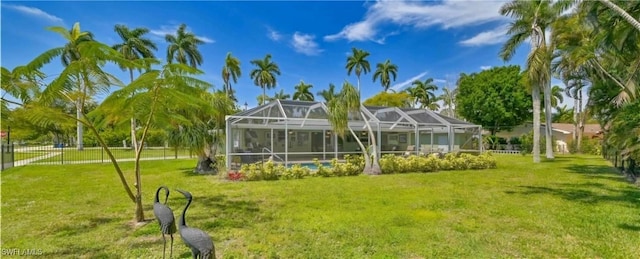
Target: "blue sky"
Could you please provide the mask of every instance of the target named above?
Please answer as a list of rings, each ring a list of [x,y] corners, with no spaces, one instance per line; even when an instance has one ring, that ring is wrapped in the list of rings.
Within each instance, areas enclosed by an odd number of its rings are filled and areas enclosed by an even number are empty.
[[[110,45],[118,43],[120,39],[113,29],[115,24],[124,24],[130,27],[146,27],[152,31],[148,36],[158,45],[157,57],[166,60],[165,33],[175,33],[180,23],[185,23],[188,29],[207,43],[199,47],[205,61],[200,68],[206,73],[202,78],[220,89],[222,84],[220,73],[226,53],[230,52],[241,60],[242,75],[235,87],[240,105],[246,103],[251,107],[257,104],[256,97],[262,92],[248,76],[253,67],[248,61],[262,58],[269,52],[283,74],[277,78],[278,87],[267,92],[270,96],[282,89],[291,95],[300,80],[312,84],[314,93],[327,88],[330,82],[340,86],[345,79],[356,84],[356,75],[347,76],[345,66],[347,55],[353,46],[371,52],[369,60],[373,70],[378,63],[389,59],[399,67],[397,80],[392,83],[393,88],[402,89],[416,79],[434,78],[440,89],[448,83],[452,88],[459,74],[477,72],[489,67],[511,64],[523,65],[530,45],[524,43],[510,62],[499,60],[498,52],[505,40],[504,32],[510,19],[499,15],[498,10],[504,1],[453,0],[421,2],[397,0],[393,1],[363,2],[328,1],[318,2],[222,2],[200,1],[187,2],[113,1],[87,2],[66,1],[62,2],[29,2],[3,1],[1,11],[1,58],[2,66],[10,69],[25,64],[46,50],[64,45],[64,38],[45,29],[49,26],[62,26],[69,28],[76,22],[80,22],[81,30],[93,32],[96,39]],[[363,76],[361,82],[363,97],[372,96],[382,89],[379,82],[373,82],[371,73]],[[45,74],[56,75],[63,69],[59,60],[55,60],[44,69]],[[128,83],[128,75],[115,67],[107,67],[107,70]]]

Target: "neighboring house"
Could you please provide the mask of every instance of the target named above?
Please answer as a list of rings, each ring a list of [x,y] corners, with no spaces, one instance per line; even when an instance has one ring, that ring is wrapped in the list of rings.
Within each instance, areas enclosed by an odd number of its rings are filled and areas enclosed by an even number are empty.
[[[568,145],[573,139],[573,133],[574,125],[569,123],[552,123],[552,134],[556,141],[555,152],[565,153],[569,152]],[[532,123],[526,123],[523,125],[515,127],[510,131],[503,131],[496,133],[496,136],[504,138],[508,140],[513,137],[520,137],[531,132],[533,127]],[[602,130],[599,124],[584,124],[584,130],[583,137],[587,137],[591,138],[599,136],[601,134]],[[540,131],[543,136],[544,134],[546,125],[541,122]]]

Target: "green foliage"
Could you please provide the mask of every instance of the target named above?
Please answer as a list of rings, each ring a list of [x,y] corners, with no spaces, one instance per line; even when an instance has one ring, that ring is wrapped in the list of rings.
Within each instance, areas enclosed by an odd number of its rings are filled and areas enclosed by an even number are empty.
[[[384,155],[380,160],[380,165],[384,174],[404,173],[413,172],[434,172],[440,170],[459,170],[496,168],[496,161],[490,152],[486,152],[478,156],[464,153],[449,153],[444,156],[444,158],[440,159],[438,154],[432,154],[428,156],[418,156],[412,155],[407,158],[393,155]]]
[[[520,146],[520,150],[522,155],[530,154],[532,152],[533,148],[533,132],[531,132],[527,134],[523,134],[520,139],[521,143]],[[540,142],[540,152],[545,154],[546,150],[546,138],[545,134],[541,134],[539,144]],[[554,136],[552,139],[552,143],[555,143],[556,140]]]
[[[522,80],[523,75],[520,70],[520,66],[514,66],[497,67],[468,75],[462,74],[459,81],[458,92],[456,96],[456,109],[461,116],[474,123],[482,125],[484,128],[496,132],[502,130],[508,130],[518,125],[531,118],[531,114],[530,110],[532,106],[531,96],[526,90]]]
[[[125,140],[127,141],[127,146],[130,146],[130,134],[125,131],[119,131],[111,129],[107,129],[100,132],[100,135],[109,147],[122,147],[122,141]],[[96,136],[93,134],[83,134],[84,142],[84,146],[99,146]]]
[[[594,155],[601,155],[602,153],[602,144],[600,139],[593,139],[589,137],[583,137],[581,143],[581,150],[577,150],[577,143],[572,140],[567,143],[568,147],[570,153],[580,153]]]
[[[268,162],[261,163],[245,164],[241,166],[241,172],[245,175],[246,179],[250,181],[263,180],[277,180],[281,174],[287,169],[281,164],[276,165],[273,161],[266,161]]]
[[[281,179],[301,179],[306,176],[308,176],[311,174],[311,170],[307,167],[303,167],[302,165],[298,164],[294,164],[293,166],[283,171],[281,175],[280,176]]]
[[[393,92],[381,92],[377,94],[364,101],[364,105],[373,106],[397,107],[403,108],[406,107],[411,107],[412,99],[411,95],[409,93],[405,92],[391,93]]]

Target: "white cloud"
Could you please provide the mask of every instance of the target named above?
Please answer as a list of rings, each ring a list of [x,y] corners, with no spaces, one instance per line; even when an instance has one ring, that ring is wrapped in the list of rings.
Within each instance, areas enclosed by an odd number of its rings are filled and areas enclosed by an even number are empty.
[[[492,66],[480,66],[480,69],[483,70],[487,70],[492,68]]]
[[[458,42],[462,45],[469,46],[476,46],[491,45],[505,42],[507,38],[507,34],[506,34],[508,30],[509,24],[504,24],[500,26],[491,30],[482,32],[468,39]]]
[[[390,89],[397,92],[400,91],[404,90],[404,88],[410,85],[416,80],[418,80],[425,76],[428,72],[429,71],[425,71],[407,80],[394,85],[390,87]]]
[[[434,79],[434,81],[433,79],[434,83],[444,83],[448,82],[444,79]]]
[[[282,38],[282,34],[281,34],[277,31],[269,27],[267,27],[268,32],[267,37],[274,41],[278,41]]]
[[[424,28],[439,25],[445,29],[476,25],[494,21],[506,19],[506,17],[501,16],[498,11],[505,1],[467,1],[445,0],[436,4],[432,2],[416,2],[404,0],[398,1],[386,1],[378,1],[369,7],[363,20],[358,22],[347,25],[339,32],[335,34],[325,36],[324,39],[330,41],[341,39],[347,39],[349,42],[354,41],[370,41],[379,42],[384,41],[384,37],[377,36],[380,32],[377,26],[390,23],[401,26],[411,26],[417,28]]]
[[[205,43],[215,43],[215,40],[212,39],[208,37],[204,36],[196,36],[196,38],[204,42]]]
[[[317,55],[323,51],[323,50],[319,48],[318,44],[314,41],[315,37],[314,35],[300,33],[296,31],[292,37],[291,43],[295,51],[310,56]]]
[[[63,19],[51,14],[47,13],[41,9],[20,5],[2,4],[2,6],[19,12],[24,14],[29,15],[48,20],[54,22],[62,23]]]
[[[158,29],[151,29],[149,32],[153,35],[157,36],[163,39],[164,39],[167,34],[175,35],[179,27],[179,25],[163,25]],[[205,43],[215,43],[215,40],[205,36],[199,35],[196,34],[196,38],[204,42]],[[195,33],[190,31],[188,26],[186,30],[188,32]]]

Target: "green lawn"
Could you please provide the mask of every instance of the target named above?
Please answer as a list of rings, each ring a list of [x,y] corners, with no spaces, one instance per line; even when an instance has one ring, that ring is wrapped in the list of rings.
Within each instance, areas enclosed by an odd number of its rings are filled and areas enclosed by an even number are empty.
[[[582,156],[560,156],[554,161],[533,165],[529,156],[498,156],[498,169],[478,171],[452,171],[432,173],[330,178],[316,178],[262,182],[227,182],[216,176],[203,176],[190,174],[196,160],[143,161],[143,186],[146,217],[152,218],[152,200],[156,187],[162,184],[191,191],[195,198],[187,217],[187,224],[206,230],[213,237],[219,258],[474,258],[516,257],[537,258],[638,258],[640,249],[640,189],[626,182],[601,158]],[[90,165],[30,166],[10,169],[2,173],[2,248],[42,249],[47,257],[109,257],[136,258],[161,257],[162,239],[156,221],[138,228],[131,226],[134,206],[127,198],[110,164]],[[178,218],[186,201],[178,192],[172,191],[169,203]],[[174,256],[189,259],[190,253],[176,234]],[[132,163],[123,163],[131,178]]]

